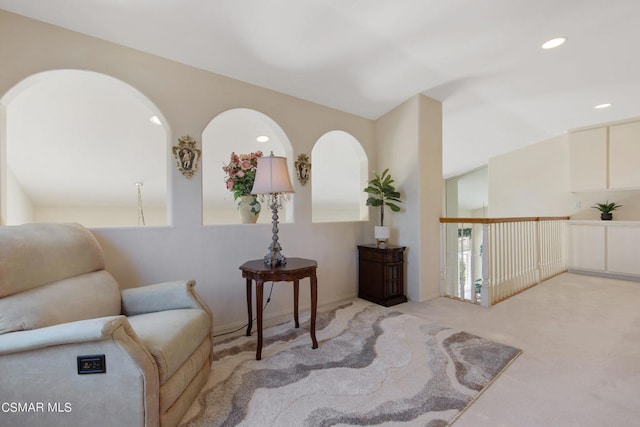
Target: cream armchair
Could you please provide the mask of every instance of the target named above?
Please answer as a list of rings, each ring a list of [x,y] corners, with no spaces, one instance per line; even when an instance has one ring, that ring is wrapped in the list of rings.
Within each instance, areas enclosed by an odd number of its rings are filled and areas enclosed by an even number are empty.
[[[176,426],[206,381],[210,367],[212,351],[212,313],[195,292],[193,281],[170,282],[120,291],[115,279],[105,269],[102,250],[92,233],[78,224],[31,224],[0,228],[0,425],[25,426]]]

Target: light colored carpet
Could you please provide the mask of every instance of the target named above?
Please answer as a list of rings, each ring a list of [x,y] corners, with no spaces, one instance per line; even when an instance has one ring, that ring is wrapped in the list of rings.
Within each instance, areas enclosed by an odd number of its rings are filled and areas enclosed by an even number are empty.
[[[402,425],[445,426],[455,420],[477,397],[520,353],[519,349],[491,341],[407,314],[359,300],[319,315],[317,325],[318,349],[312,350],[307,324],[303,323],[299,329],[293,329],[291,322],[266,329],[262,361],[255,361],[255,336],[228,339],[214,345],[215,359],[211,376],[200,394],[183,419],[183,426],[259,425],[264,426]]]
[[[522,349],[524,353],[456,420],[455,427],[600,427],[604,426],[627,427],[640,426],[640,317],[640,283],[565,273],[534,287],[488,309],[475,305],[440,297],[425,303],[410,302],[396,306],[397,310],[456,328],[502,343]]]

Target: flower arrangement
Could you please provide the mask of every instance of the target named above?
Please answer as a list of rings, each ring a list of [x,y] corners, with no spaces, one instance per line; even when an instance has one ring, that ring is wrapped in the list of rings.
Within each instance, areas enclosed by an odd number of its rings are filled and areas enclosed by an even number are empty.
[[[223,166],[223,170],[226,174],[225,181],[227,189],[232,192],[235,200],[243,196],[250,195],[255,180],[257,165],[257,158],[264,156],[260,150],[249,154],[237,154],[234,152],[231,153],[229,164]]]

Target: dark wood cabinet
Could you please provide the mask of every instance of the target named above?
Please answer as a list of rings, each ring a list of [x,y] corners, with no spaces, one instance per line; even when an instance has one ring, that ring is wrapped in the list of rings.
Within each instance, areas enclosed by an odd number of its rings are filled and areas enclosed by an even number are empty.
[[[377,248],[376,245],[358,245],[359,259],[359,286],[358,297],[387,307],[408,301],[404,293],[404,255],[405,247],[397,246],[388,246],[385,248]]]

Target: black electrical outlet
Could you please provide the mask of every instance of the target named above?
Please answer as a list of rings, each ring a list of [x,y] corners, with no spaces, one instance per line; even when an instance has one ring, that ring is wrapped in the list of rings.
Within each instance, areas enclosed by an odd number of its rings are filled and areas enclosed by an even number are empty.
[[[77,356],[77,362],[78,374],[87,374],[106,373],[106,364],[105,355],[103,354],[101,355],[89,355]]]

